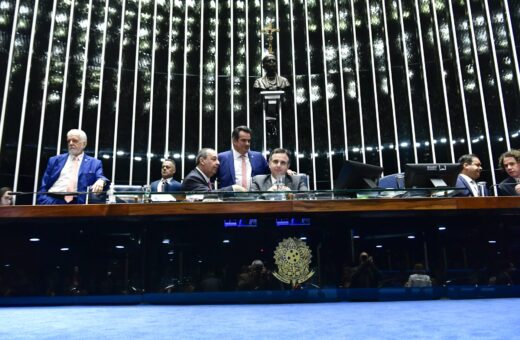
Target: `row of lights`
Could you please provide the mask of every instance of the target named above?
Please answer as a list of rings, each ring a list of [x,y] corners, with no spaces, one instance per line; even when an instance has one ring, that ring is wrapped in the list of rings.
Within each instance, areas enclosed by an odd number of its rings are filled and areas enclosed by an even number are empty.
[[[33,242],[39,242],[41,241],[40,238],[36,237],[32,237],[28,239],[30,240],[28,241]],[[121,245],[115,245],[114,247],[117,249],[125,249],[125,246]],[[64,251],[65,252],[70,250],[70,248],[68,247],[64,247],[60,248],[60,251]]]
[[[448,229],[444,226],[438,226],[438,228],[436,228],[440,231],[444,231]],[[488,240],[488,243],[491,244],[495,244],[498,242],[495,240]],[[413,235],[409,235],[408,234],[407,239],[414,239],[417,238]],[[376,248],[383,248],[383,245],[377,243]],[[360,236],[358,235],[354,235],[353,238],[356,239],[360,239]]]
[[[364,148],[356,147],[350,148],[350,151],[357,153],[362,153],[364,150],[369,152],[383,150],[387,148],[392,150],[396,148],[394,144],[389,144],[386,146],[381,144],[381,148],[377,147],[368,146]],[[473,144],[479,143],[486,138],[482,135],[471,140]],[[440,138],[439,140],[435,139],[433,141],[434,145],[439,143],[445,144],[449,141],[445,138]],[[419,148],[423,145],[426,147],[430,146],[430,141],[426,141],[421,144],[420,142],[415,143],[415,147]],[[460,139],[451,141],[454,146],[459,143],[464,144],[466,139],[462,138]],[[407,142],[401,142],[399,145],[402,149],[410,147],[411,143]],[[125,156],[127,152],[120,150],[116,152],[116,156]],[[185,157],[190,160],[194,160],[197,156],[194,154],[189,154]],[[305,157],[305,153],[300,152],[296,154],[296,157],[301,159]],[[181,159],[182,157],[180,153],[176,153],[171,156],[175,159]],[[134,161],[143,161],[143,156],[134,156]],[[511,138],[516,138],[520,135],[520,131],[511,134]],[[104,154],[100,157],[104,159],[110,159],[112,155]],[[327,156],[329,155],[333,156],[337,153],[334,151],[323,153]],[[504,142],[504,137],[497,137],[497,142]],[[310,155],[314,158],[318,157],[320,153],[316,152]],[[157,155],[150,153],[148,158],[153,158]],[[269,155],[270,151],[264,151],[265,155]],[[162,162],[166,157],[162,156],[161,159]]]

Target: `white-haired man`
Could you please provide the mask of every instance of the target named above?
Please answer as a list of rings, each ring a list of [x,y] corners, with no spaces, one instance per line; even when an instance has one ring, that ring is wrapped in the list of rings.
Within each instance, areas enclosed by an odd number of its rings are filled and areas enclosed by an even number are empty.
[[[110,183],[104,175],[101,161],[89,156],[83,152],[87,144],[87,137],[84,131],[77,129],[72,129],[67,134],[67,142],[68,152],[50,158],[41,182],[40,193],[37,200],[38,204],[84,204],[86,199],[86,194],[71,195],[66,193],[81,192],[86,192],[88,187],[91,187],[91,191],[97,193],[101,192]]]

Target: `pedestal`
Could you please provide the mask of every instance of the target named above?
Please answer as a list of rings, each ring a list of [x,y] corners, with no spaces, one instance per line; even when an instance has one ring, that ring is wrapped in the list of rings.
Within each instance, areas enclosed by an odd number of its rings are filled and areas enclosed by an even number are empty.
[[[260,94],[262,96],[263,110],[263,149],[264,153],[271,148],[282,147],[282,99],[285,93],[284,91],[261,91]]]

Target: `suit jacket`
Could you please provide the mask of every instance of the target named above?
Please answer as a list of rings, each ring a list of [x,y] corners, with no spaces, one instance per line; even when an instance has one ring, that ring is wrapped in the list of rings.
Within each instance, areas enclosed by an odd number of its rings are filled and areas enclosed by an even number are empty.
[[[233,151],[229,150],[218,154],[218,157],[220,164],[219,170],[217,174],[217,178],[220,186],[227,187],[236,184],[235,179],[235,172],[233,155]],[[248,151],[248,157],[251,164],[252,173],[251,174],[251,178],[257,175],[268,174],[270,173],[269,169],[268,164],[265,158],[260,152],[254,151]]]
[[[273,186],[271,174],[267,175],[258,175],[252,178],[251,191],[266,191]],[[294,191],[303,191],[308,190],[306,183],[306,179],[302,176],[294,176],[286,175],[284,183],[289,188]]]
[[[459,197],[474,197],[473,192],[471,188],[471,184],[463,177],[460,175],[457,177],[456,188],[461,188],[465,190],[457,190],[454,195],[454,196]],[[489,196],[488,190],[489,189],[485,188],[484,193],[485,196]]]
[[[213,189],[210,189],[204,177],[197,169],[193,169],[184,179],[182,182],[181,189],[183,191],[195,191],[206,192],[213,191]],[[227,187],[224,187],[219,189],[218,191],[233,191],[232,185]]]
[[[173,179],[168,183],[167,182],[167,186],[164,191],[165,192],[180,191],[181,189],[181,183]],[[159,183],[163,180],[161,179],[151,183],[151,191],[153,192],[157,192],[157,190]]]
[[[453,196],[458,197],[474,197],[471,187],[471,184],[464,178],[459,174],[457,178],[456,185],[454,187],[464,189],[462,190],[457,190],[454,194]]]
[[[516,179],[512,177],[508,177],[499,184],[497,190],[499,196],[519,196],[519,195],[515,190],[516,183]]]
[[[106,188],[110,183],[103,173],[102,162],[99,160],[84,154],[80,165],[78,174],[77,191],[80,192],[86,192],[88,187],[94,184],[99,179],[104,179]],[[53,185],[59,177],[62,170],[65,165],[69,155],[67,152],[50,158],[48,162],[47,167],[42,178],[41,186],[38,192],[47,192]],[[63,203],[62,200],[51,197],[45,194],[40,194],[37,198],[37,204],[58,204]],[[77,195],[77,204],[85,204],[86,195]]]

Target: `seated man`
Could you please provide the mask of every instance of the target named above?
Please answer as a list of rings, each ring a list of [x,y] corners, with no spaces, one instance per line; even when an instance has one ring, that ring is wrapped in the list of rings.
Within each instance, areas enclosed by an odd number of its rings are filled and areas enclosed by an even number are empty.
[[[151,192],[166,192],[177,191],[181,190],[181,183],[173,179],[173,177],[176,171],[176,165],[174,159],[165,159],[162,163],[161,167],[161,171],[162,179],[158,180],[151,183]]]
[[[204,192],[213,191],[213,184],[210,179],[217,174],[220,164],[216,151],[209,148],[203,148],[198,153],[196,160],[196,168],[189,173],[183,180],[181,188],[182,191],[199,191]],[[245,188],[235,184],[227,187],[220,188],[219,191],[245,191]]]
[[[74,204],[72,203],[84,204],[86,199],[86,194],[81,194],[76,196],[61,194],[64,192],[86,192],[88,187],[92,186],[91,191],[95,193],[102,192],[105,186],[109,184],[108,179],[104,176],[101,161],[87,155],[83,152],[87,144],[87,137],[84,131],[77,129],[72,129],[67,134],[68,153],[61,154],[50,158],[47,167],[43,176],[39,192],[43,192],[43,194],[39,194],[37,200],[37,204]]]
[[[301,176],[289,175],[288,173],[288,169],[290,165],[290,154],[288,150],[281,148],[277,148],[271,152],[269,159],[269,167],[271,174],[269,175],[257,175],[252,178],[251,191],[289,191],[294,190],[301,191],[308,190],[305,178]],[[283,183],[277,183],[277,179],[280,179],[283,178]]]
[[[456,184],[456,188],[462,188],[465,190],[457,190],[454,196],[466,196],[473,197],[482,196],[479,192],[478,187],[476,181],[480,176],[482,170],[481,163],[479,159],[476,155],[472,154],[465,154],[460,157],[458,161],[461,167],[461,170],[458,176]],[[484,191],[484,196],[487,196],[487,188],[485,193]]]
[[[499,161],[499,166],[506,171],[509,177],[502,181],[498,186],[498,196],[520,196],[520,150],[516,150],[512,149],[512,150],[506,152],[501,155]]]

